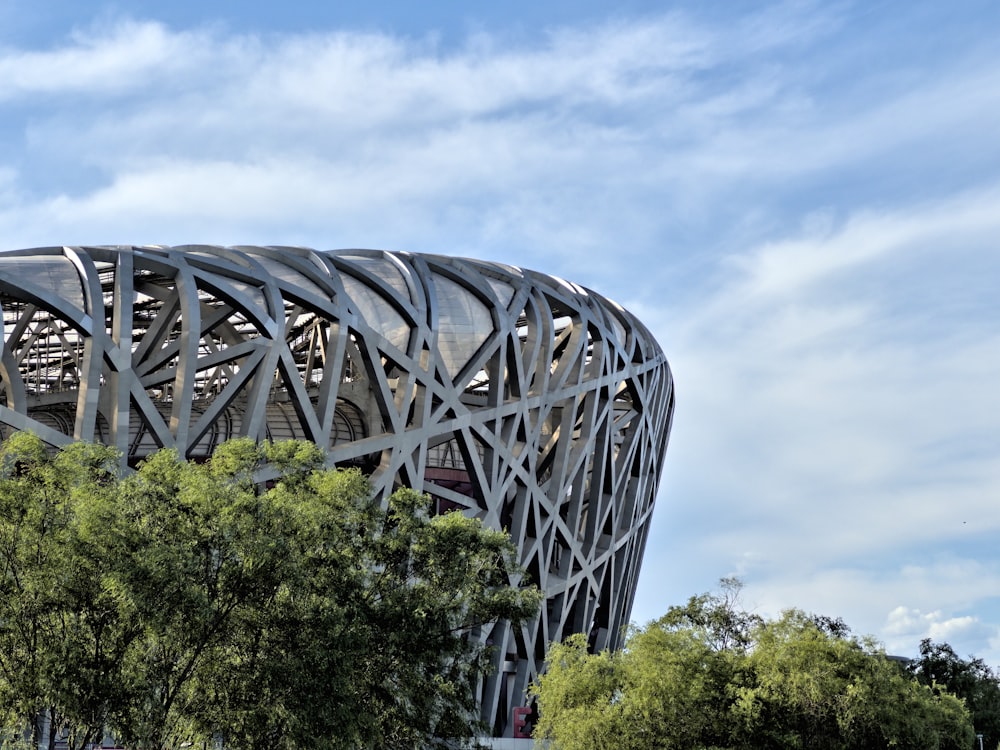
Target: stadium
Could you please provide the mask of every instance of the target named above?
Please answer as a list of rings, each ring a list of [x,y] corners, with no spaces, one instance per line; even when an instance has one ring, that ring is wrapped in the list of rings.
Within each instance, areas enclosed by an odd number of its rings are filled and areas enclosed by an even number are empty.
[[[591,649],[616,648],[630,612],[673,415],[674,387],[666,358],[646,328],[625,309],[591,291],[554,277],[499,264],[434,255],[358,250],[322,252],[296,247],[42,247],[0,253],[0,304],[5,329],[0,364],[0,437],[28,429],[54,447],[82,440],[115,446],[130,466],[161,447],[173,447],[190,459],[206,458],[221,441],[238,436],[275,440],[308,439],[328,448],[331,465],[361,467],[382,499],[402,484],[430,494],[438,512],[458,509],[512,535],[525,570],[547,597],[537,620],[515,629],[502,621],[481,636],[494,647],[497,668],[480,686],[482,716],[497,737],[514,737],[526,688],[544,662],[547,643],[577,632],[589,633]]]

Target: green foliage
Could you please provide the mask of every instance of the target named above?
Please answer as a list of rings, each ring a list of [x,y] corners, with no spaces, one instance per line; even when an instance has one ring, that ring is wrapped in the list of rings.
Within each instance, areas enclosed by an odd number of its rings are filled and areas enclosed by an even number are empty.
[[[920,657],[910,664],[910,671],[920,683],[938,691],[943,688],[963,700],[971,714],[975,731],[983,735],[983,748],[1000,748],[1000,678],[979,658],[961,659],[947,643],[934,643],[929,639],[924,639],[920,645]]]
[[[116,455],[101,446],[73,445],[54,458],[50,458],[40,440],[30,435],[16,434],[0,446],[0,620],[0,714],[6,727],[27,728],[29,742],[38,743],[41,716],[46,713],[53,726],[71,729],[69,740],[75,748],[99,738],[104,716],[100,707],[118,689],[107,680],[108,660],[114,658],[123,636],[104,619],[114,607],[101,586],[106,561],[89,555],[87,535],[77,522],[75,511],[106,495],[115,478]],[[67,713],[76,715],[71,727],[67,726]]]
[[[551,644],[548,654],[548,670],[531,690],[539,702],[541,714],[535,730],[537,735],[557,739],[557,746],[582,750],[609,750],[629,747],[621,742],[625,724],[619,699],[622,691],[623,675],[618,663],[623,655],[606,651],[593,655],[588,653],[586,638],[582,633],[568,637],[564,642]]]
[[[764,623],[757,632],[755,646],[747,661],[747,680],[739,688],[733,714],[760,748],[829,748],[833,750],[874,747],[895,747],[929,750],[968,747],[972,737],[968,717],[954,696],[937,696],[907,677],[874,643],[837,634],[821,628],[816,619],[793,609],[776,621]]]
[[[847,750],[893,747],[915,750],[956,750],[971,747],[973,733],[967,710],[956,696],[918,684],[871,640],[854,638],[842,621],[790,610],[771,622],[740,610],[738,580],[724,580],[722,593],[693,597],[685,606],[671,608],[664,617],[630,633],[621,653],[588,654],[581,635],[552,646],[547,671],[533,688],[541,712],[535,736],[551,740],[553,750],[586,750],[615,747],[628,748],[767,750]]]
[[[725,745],[730,733],[728,688],[736,678],[751,619],[738,617],[729,590],[723,595],[694,596],[685,607],[672,608],[663,618],[629,634],[625,649],[619,653],[586,654],[586,641],[581,635],[551,646],[547,670],[531,691],[538,701],[540,717],[536,725],[536,736],[551,739],[555,749],[576,750],[607,748],[699,748]]]
[[[659,626],[668,630],[685,629],[706,643],[709,648],[716,651],[736,650],[744,651],[751,645],[755,630],[764,622],[759,616],[743,611],[739,606],[742,583],[737,577],[721,578],[719,592],[706,593],[691,597],[685,606],[672,606],[664,616],[657,621]]]
[[[50,457],[39,439],[21,433],[0,446],[0,714],[8,737],[38,741],[38,717],[47,716],[76,749],[98,739],[108,727],[127,748],[150,749],[223,739],[229,748],[426,747],[475,735],[473,683],[488,663],[474,636],[478,627],[496,618],[522,619],[533,616],[541,597],[535,589],[510,587],[513,548],[508,538],[458,514],[429,518],[427,498],[406,489],[393,494],[385,511],[372,502],[369,484],[357,471],[323,470],[323,453],[313,445],[293,442],[264,447],[240,439],[221,446],[206,465],[184,462],[173,451],[160,451],[125,479],[114,474],[118,459],[109,449],[79,444]],[[282,476],[266,491],[254,479],[266,467]]]

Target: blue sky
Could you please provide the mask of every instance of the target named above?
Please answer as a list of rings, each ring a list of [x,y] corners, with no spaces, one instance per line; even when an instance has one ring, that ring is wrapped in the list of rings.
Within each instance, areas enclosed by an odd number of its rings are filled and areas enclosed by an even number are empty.
[[[1000,211],[1000,6],[994,2],[618,2],[486,3],[302,3],[0,2],[0,235],[4,249],[60,244],[300,244],[319,248],[370,247],[461,255],[525,266],[589,286],[638,313],[656,334],[674,369],[679,394],[674,429],[633,617],[642,623],[732,573],[745,578],[745,603],[766,615],[793,606],[845,619],[857,632],[875,634],[893,653],[912,654],[925,636],[1000,665]]]

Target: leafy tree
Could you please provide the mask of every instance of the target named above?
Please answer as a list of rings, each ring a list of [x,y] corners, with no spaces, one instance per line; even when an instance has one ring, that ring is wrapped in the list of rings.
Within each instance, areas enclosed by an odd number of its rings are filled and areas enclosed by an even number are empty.
[[[27,729],[27,741],[36,747],[42,735],[43,719],[56,729],[68,729],[70,747],[80,747],[100,738],[106,718],[104,706],[118,688],[108,675],[130,637],[106,618],[114,607],[100,587],[104,559],[91,554],[76,522],[74,508],[89,496],[104,494],[115,475],[118,460],[112,451],[98,446],[75,444],[51,459],[37,437],[17,433],[0,446],[0,714],[5,728],[14,728],[15,737]],[[56,733],[50,732],[50,746]]]
[[[114,475],[115,454],[96,446],[75,446],[50,457],[36,437],[19,434],[0,447],[0,715],[9,734],[38,739],[43,711],[77,748],[110,727],[127,748],[151,749],[222,738],[230,748],[408,747],[450,743],[475,735],[473,684],[487,664],[476,629],[495,618],[523,619],[533,615],[541,598],[534,588],[509,586],[510,576],[518,576],[509,538],[457,513],[430,518],[427,498],[405,489],[394,494],[385,510],[371,502],[371,489],[359,473],[323,469],[323,452],[306,442],[261,446],[241,439],[220,447],[206,465],[184,462],[173,451],[160,451],[127,478]],[[254,480],[267,464],[282,477],[267,489]]]
[[[587,637],[582,633],[569,636],[564,642],[550,644],[547,670],[530,689],[539,702],[540,716],[535,728],[536,736],[555,739],[557,746],[579,750],[609,750],[620,747],[629,748],[622,741],[625,725],[620,698],[624,681],[619,662],[624,654],[604,651],[598,654],[589,654],[587,648]]]
[[[136,474],[123,480],[102,511],[103,526],[93,544],[116,563],[106,583],[117,595],[121,620],[141,624],[141,635],[121,663],[121,680],[131,688],[110,717],[120,739],[131,746],[152,748],[180,744],[198,730],[197,719],[205,710],[206,694],[197,686],[241,634],[246,619],[269,615],[275,598],[293,573],[297,560],[287,552],[297,529],[294,518],[282,513],[266,493],[259,493],[252,478],[264,455],[251,441],[235,441],[222,446],[210,462],[200,465],[180,461],[173,451],[161,451],[145,463]]]
[[[692,596],[685,606],[672,606],[658,622],[661,626],[671,629],[690,628],[713,650],[728,650],[745,651],[751,648],[755,631],[764,622],[760,616],[742,609],[740,601],[743,584],[738,577],[726,577],[720,580],[720,591]]]
[[[708,594],[693,598],[683,607],[672,608],[664,617],[630,633],[623,651],[587,654],[585,637],[577,634],[561,644],[551,644],[547,669],[531,690],[537,699],[540,714],[535,730],[536,736],[552,740],[554,748],[566,750],[640,749],[649,748],[680,749],[728,746],[732,732],[730,686],[735,683],[750,636],[748,628],[755,619],[737,610],[738,588],[735,581],[722,595]]]
[[[981,658],[971,657],[967,660],[960,658],[948,643],[934,643],[929,639],[923,639],[919,646],[920,657],[909,664],[910,671],[920,683],[935,689],[944,689],[962,699],[971,714],[975,732],[983,734],[983,747],[994,748],[1000,747],[1000,679]]]
[[[628,748],[767,750],[845,750],[892,747],[920,750],[968,750],[973,736],[967,710],[956,696],[918,684],[871,640],[854,638],[842,621],[791,610],[770,622],[739,608],[739,580],[723,580],[723,592],[693,597],[685,606],[671,608],[664,617],[630,633],[621,653],[588,654],[582,635],[552,646],[547,670],[532,689],[541,711],[535,735],[552,741],[553,750],[593,750],[615,747]]]
[[[912,680],[871,641],[839,636],[842,627],[826,629],[826,619],[809,616],[792,609],[777,620],[761,624],[753,651],[748,657],[744,683],[738,687],[733,713],[753,748],[812,748],[836,750],[855,748],[898,746],[914,749],[967,748],[972,738],[971,727],[961,703],[952,695],[937,696]]]
[[[511,545],[506,535],[483,528],[480,522],[455,513],[429,518],[426,497],[405,489],[391,496],[387,513],[369,504],[367,484],[357,472],[320,472],[304,477],[290,475],[269,493],[281,508],[295,508],[305,521],[285,554],[297,560],[301,575],[281,591],[270,616],[247,622],[237,647],[220,660],[200,691],[210,695],[215,711],[203,715],[203,727],[220,729],[227,740],[246,747],[309,747],[319,738],[337,736],[344,746],[413,747],[469,735],[475,726],[469,720],[476,707],[473,686],[477,675],[487,668],[486,654],[471,638],[476,627],[499,617],[517,620],[533,615],[540,598],[534,589],[512,589],[507,582]],[[272,711],[260,712],[262,688]]]

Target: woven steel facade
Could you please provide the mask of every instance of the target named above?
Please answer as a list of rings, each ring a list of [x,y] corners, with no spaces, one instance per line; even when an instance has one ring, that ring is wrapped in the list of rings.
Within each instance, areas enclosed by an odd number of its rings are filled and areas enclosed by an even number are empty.
[[[5,325],[0,367],[0,436],[29,429],[54,446],[82,439],[114,445],[131,465],[161,446],[173,446],[189,458],[207,457],[218,443],[235,435],[274,440],[304,438],[329,447],[331,464],[362,466],[382,498],[402,484],[431,494],[439,511],[457,508],[511,534],[530,577],[547,595],[539,619],[516,630],[501,622],[481,636],[496,649],[497,671],[481,685],[483,714],[497,735],[511,736],[511,709],[524,702],[524,690],[543,663],[547,644],[575,632],[588,632],[593,648],[615,647],[630,610],[673,414],[673,381],[665,357],[645,327],[620,306],[574,284],[519,268],[442,256],[350,250],[324,253],[298,247],[55,247],[0,253],[0,305]]]

